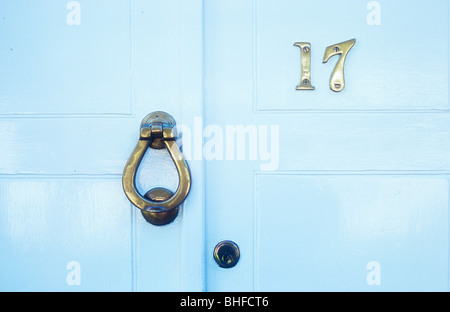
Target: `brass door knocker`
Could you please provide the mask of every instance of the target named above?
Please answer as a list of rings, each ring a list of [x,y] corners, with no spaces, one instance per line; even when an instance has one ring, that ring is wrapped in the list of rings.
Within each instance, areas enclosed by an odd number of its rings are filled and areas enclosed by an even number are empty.
[[[176,137],[175,120],[167,113],[158,111],[147,115],[143,120],[140,127],[140,138],[130,157],[124,169],[122,182],[124,191],[126,195],[133,205],[140,209],[145,219],[149,222],[155,225],[164,225],[173,221],[178,214],[179,208],[186,198],[190,190],[191,178],[189,168],[183,157],[181,152],[176,143]],[[149,191],[143,196],[137,191],[135,183],[136,175],[137,170],[146,152],[149,147],[157,149],[167,148],[168,151],[176,167],[179,178],[179,186],[174,194],[170,191],[164,188],[155,188]]]

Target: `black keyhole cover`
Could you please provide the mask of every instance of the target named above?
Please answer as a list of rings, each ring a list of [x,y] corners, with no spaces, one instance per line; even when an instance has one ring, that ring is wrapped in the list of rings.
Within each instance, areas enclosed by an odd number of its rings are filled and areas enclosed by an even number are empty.
[[[219,243],[215,247],[213,255],[216,262],[220,267],[225,268],[231,268],[235,266],[239,260],[240,256],[240,251],[238,245],[231,241],[227,240]]]

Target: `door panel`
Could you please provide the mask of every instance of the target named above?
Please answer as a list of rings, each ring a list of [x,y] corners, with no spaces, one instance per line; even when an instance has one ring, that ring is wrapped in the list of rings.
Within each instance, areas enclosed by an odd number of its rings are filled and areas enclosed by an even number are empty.
[[[233,146],[224,144],[221,156],[205,161],[207,253],[211,253],[217,243],[225,239],[233,240],[240,246],[241,258],[236,267],[226,270],[220,268],[210,256],[207,260],[207,289],[212,291],[345,290],[351,291],[416,290],[448,290],[448,179],[450,152],[448,102],[448,0],[426,5],[418,1],[352,1],[342,2],[268,1],[205,1],[205,127],[216,125],[222,130],[224,143],[228,138],[225,128],[238,125],[255,130],[236,134]],[[356,37],[356,44],[349,53],[345,65],[346,88],[338,94],[330,90],[329,83],[331,73],[337,60],[322,64],[325,47]],[[300,80],[300,52],[295,42],[311,42],[311,81],[315,91],[297,91]],[[245,139],[245,157],[238,161],[238,135]],[[270,166],[259,149],[260,143],[273,152]],[[262,130],[278,126],[279,135],[272,138]],[[379,24],[372,22],[375,6],[381,17]],[[419,43],[430,47],[424,55],[415,45]],[[205,146],[217,138],[217,133],[205,137]],[[257,145],[257,157],[250,157],[251,144]],[[423,77],[428,87],[414,78]]]
[[[2,291],[67,291],[71,290],[92,291],[98,290],[113,291],[129,291],[131,284],[131,215],[129,209],[120,209],[129,206],[121,194],[121,182],[114,178],[102,177],[37,177],[28,176],[14,179],[2,177],[0,183],[1,200],[0,205],[2,209],[0,241],[2,270],[0,287]]]
[[[318,1],[309,3],[301,1],[254,1],[253,11],[254,29],[253,37],[254,47],[256,112],[305,111],[421,111],[448,110],[448,1],[438,1],[434,3],[400,1],[380,2],[381,25],[375,26],[368,25],[369,14],[373,11],[366,8],[370,1],[351,0],[343,3]],[[329,46],[353,38],[357,39],[356,45],[350,50],[345,65],[345,74],[347,82],[346,91],[337,96],[332,92],[320,92],[328,89],[330,75],[336,63],[338,56],[333,57],[326,64],[322,64],[325,48]],[[311,82],[316,88],[317,92],[304,92],[301,96],[291,85],[300,83],[300,52],[298,47],[287,48],[299,41],[311,42],[312,75]]]
[[[350,291],[355,289],[370,290],[377,283],[377,290],[390,291],[439,291],[447,288],[448,278],[446,274],[448,265],[448,176],[425,175],[355,174],[338,174],[285,173],[281,174],[261,174],[255,176],[255,250],[255,288],[275,291],[297,289],[303,291],[326,290]],[[380,266],[380,277],[378,281],[369,274],[374,270],[372,262]],[[273,196],[273,191],[282,188],[284,196]],[[279,212],[273,207],[280,207]]]
[[[82,3],[78,1],[64,1],[57,4],[52,1],[26,1],[22,0],[13,4],[4,2],[0,6],[2,13],[2,30],[0,62],[2,70],[2,77],[0,83],[1,103],[0,114],[67,115],[81,114],[86,115],[99,115],[112,114],[128,115],[132,113],[130,99],[130,4],[126,1],[101,1]],[[37,101],[43,105],[36,105]]]

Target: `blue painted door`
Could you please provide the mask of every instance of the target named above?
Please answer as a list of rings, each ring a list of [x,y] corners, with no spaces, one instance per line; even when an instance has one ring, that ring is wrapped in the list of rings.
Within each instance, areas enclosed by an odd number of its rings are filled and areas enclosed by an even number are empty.
[[[449,1],[334,1],[268,0],[238,1],[205,1],[205,125],[205,157],[212,160],[205,161],[207,253],[221,240],[231,239],[240,246],[241,259],[233,269],[221,269],[211,257],[207,257],[207,290],[313,291],[397,291],[448,290],[448,217],[450,153],[450,122],[448,94],[449,18]],[[345,90],[337,93],[330,90],[329,81],[338,56],[322,64],[326,48],[353,38],[357,40],[345,62]],[[311,82],[315,91],[297,91],[301,72],[300,51],[295,42],[309,42],[311,46]]]
[[[448,178],[450,163],[448,80],[449,64],[449,1],[355,1],[252,0],[84,1],[22,1],[0,2],[0,240],[0,290],[45,290],[72,291],[263,290],[348,290],[367,291],[406,290],[448,290]],[[126,198],[121,187],[122,170],[138,138],[139,123],[146,114],[161,109],[173,115],[180,126],[184,154],[193,175],[192,189],[176,221],[160,228],[148,224]],[[166,151],[149,150],[138,172],[138,189],[143,193],[156,186],[176,189],[177,174]],[[353,38],[357,39],[345,62],[345,89],[338,93],[331,91],[328,83],[338,56],[322,65],[325,48]],[[211,255],[216,244],[228,238],[240,246],[241,258],[233,269],[221,269]],[[311,43],[311,81],[315,91],[298,91],[301,70],[300,51],[295,42]]]
[[[156,110],[165,110],[174,116],[178,123],[189,125],[194,116],[201,115],[202,49],[202,14],[200,1],[130,1],[116,0],[85,1],[22,0],[0,2],[0,203],[0,291],[133,291],[200,290],[204,288],[202,231],[201,222],[202,205],[201,194],[201,162],[189,162],[191,170],[195,178],[186,208],[173,224],[162,228],[151,226],[129,202],[122,191],[122,170],[139,136],[139,124],[144,116]],[[138,176],[138,187],[143,193],[155,186],[177,188],[176,172],[167,153],[150,151],[143,163]]]

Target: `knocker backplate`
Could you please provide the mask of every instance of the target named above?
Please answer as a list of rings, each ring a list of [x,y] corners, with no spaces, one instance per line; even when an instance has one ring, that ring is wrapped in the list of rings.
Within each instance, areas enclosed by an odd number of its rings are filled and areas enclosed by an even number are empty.
[[[141,125],[141,129],[145,127],[150,127],[155,124],[159,124],[168,126],[175,127],[176,123],[173,117],[170,115],[166,113],[161,111],[157,111],[152,113],[148,115],[142,120]],[[162,137],[162,135],[159,139],[159,137],[153,137],[150,146],[151,148],[160,149],[166,148]]]
[[[154,212],[156,207],[154,207],[152,212],[144,210],[141,210],[143,217],[149,222],[154,225],[165,225],[170,223],[178,216],[179,207],[176,207],[166,212],[161,209],[161,212]],[[160,202],[164,201],[170,198],[173,194],[171,191],[164,188],[153,188],[143,196],[148,199],[153,201]]]

